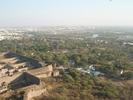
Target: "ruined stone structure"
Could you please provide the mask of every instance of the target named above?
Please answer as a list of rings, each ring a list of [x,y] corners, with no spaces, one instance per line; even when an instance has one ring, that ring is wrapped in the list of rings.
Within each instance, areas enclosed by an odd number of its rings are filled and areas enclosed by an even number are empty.
[[[56,70],[54,72],[53,70],[52,76],[54,77],[59,76],[59,72],[60,71]]]
[[[37,76],[35,77],[42,78],[51,77],[53,72],[54,72],[54,70],[52,65],[48,65],[48,66],[36,69],[28,71],[30,72],[28,73],[32,73],[30,74]]]
[[[24,56],[11,52],[3,52],[5,53],[1,53],[0,56],[0,77],[9,76],[11,76],[17,72],[23,72],[28,70],[29,69],[39,68],[43,66],[39,63],[40,62],[36,60],[28,57]]]
[[[32,86],[28,89],[24,95],[24,100],[35,100],[32,98],[42,95],[47,95],[47,88],[46,90],[45,85],[42,85],[38,86],[34,85]]]
[[[25,67],[38,68],[43,66],[39,63],[40,62],[36,60],[25,56],[19,55],[21,54],[17,54],[13,52],[8,51],[10,52],[6,52],[0,55],[1,57],[0,58],[2,58],[1,62],[5,63],[9,63],[13,66],[18,68],[21,67]]]
[[[43,84],[41,80],[44,78],[53,77],[51,76],[55,77],[59,75],[59,71],[58,70],[53,68],[52,63],[51,65],[47,65],[43,67],[39,62],[40,61],[35,60],[31,58],[26,57],[12,52],[5,52],[7,53],[0,54],[0,94],[3,93],[8,94],[8,92],[12,92],[8,90],[10,89],[13,90],[13,91],[20,88],[24,88],[25,92],[24,96],[24,100],[33,100],[33,98],[39,96],[43,95],[47,95],[47,90],[44,83]],[[4,97],[3,95],[2,97]]]
[[[35,84],[39,85],[40,83],[40,79],[26,72],[23,73],[18,77],[14,80],[9,83],[10,90],[11,89],[16,89],[20,88],[31,85]]]
[[[55,77],[59,75],[59,71],[54,69],[53,69],[52,65],[48,65],[48,66],[43,67],[31,70],[29,70],[25,72],[19,72],[13,75],[14,76],[9,76],[1,77],[0,80],[0,84],[5,83],[8,87],[9,85],[9,88],[14,90],[15,89],[16,89],[27,86],[37,84],[37,85],[40,84],[40,80],[43,78],[51,77],[53,76]]]

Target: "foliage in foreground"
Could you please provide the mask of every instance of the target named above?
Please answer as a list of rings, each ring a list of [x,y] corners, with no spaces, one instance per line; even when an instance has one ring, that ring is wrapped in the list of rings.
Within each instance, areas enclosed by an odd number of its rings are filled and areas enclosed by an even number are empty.
[[[61,82],[57,82],[59,83],[63,82],[62,85],[62,86],[56,88],[51,91],[48,92],[50,92],[49,94],[51,95],[47,96],[43,96],[41,100],[132,100],[133,98],[133,87],[127,85],[123,87],[118,84],[116,85],[113,81],[98,77],[92,77],[88,75],[82,74],[75,70],[71,69],[70,71],[69,69],[69,74],[64,74],[62,77]]]

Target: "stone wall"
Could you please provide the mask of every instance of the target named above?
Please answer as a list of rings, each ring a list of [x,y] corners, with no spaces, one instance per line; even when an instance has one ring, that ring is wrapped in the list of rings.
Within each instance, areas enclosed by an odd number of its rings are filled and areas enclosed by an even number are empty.
[[[42,95],[46,95],[47,93],[47,89],[45,87],[37,86],[32,86],[32,88],[29,88],[31,89],[27,91],[24,96],[24,100],[35,100],[32,98],[37,97]]]
[[[28,72],[35,76],[39,78],[44,78],[51,77],[54,70],[53,71],[53,66],[52,65],[48,65],[48,66],[36,69],[30,71]]]

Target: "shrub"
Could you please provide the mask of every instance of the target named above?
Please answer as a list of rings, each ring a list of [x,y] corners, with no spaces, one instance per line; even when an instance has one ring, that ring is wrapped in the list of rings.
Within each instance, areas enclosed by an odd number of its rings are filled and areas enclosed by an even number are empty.
[[[121,76],[125,79],[128,80],[133,79],[133,72],[126,72]]]

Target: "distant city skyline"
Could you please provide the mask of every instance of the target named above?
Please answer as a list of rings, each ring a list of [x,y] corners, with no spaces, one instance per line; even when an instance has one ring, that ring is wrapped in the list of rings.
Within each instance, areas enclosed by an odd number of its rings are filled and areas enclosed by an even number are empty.
[[[133,12],[132,14],[133,8],[133,0],[0,0],[0,27],[6,27],[35,26],[47,26],[74,25],[83,25],[87,26],[91,25],[100,26],[133,26]]]

